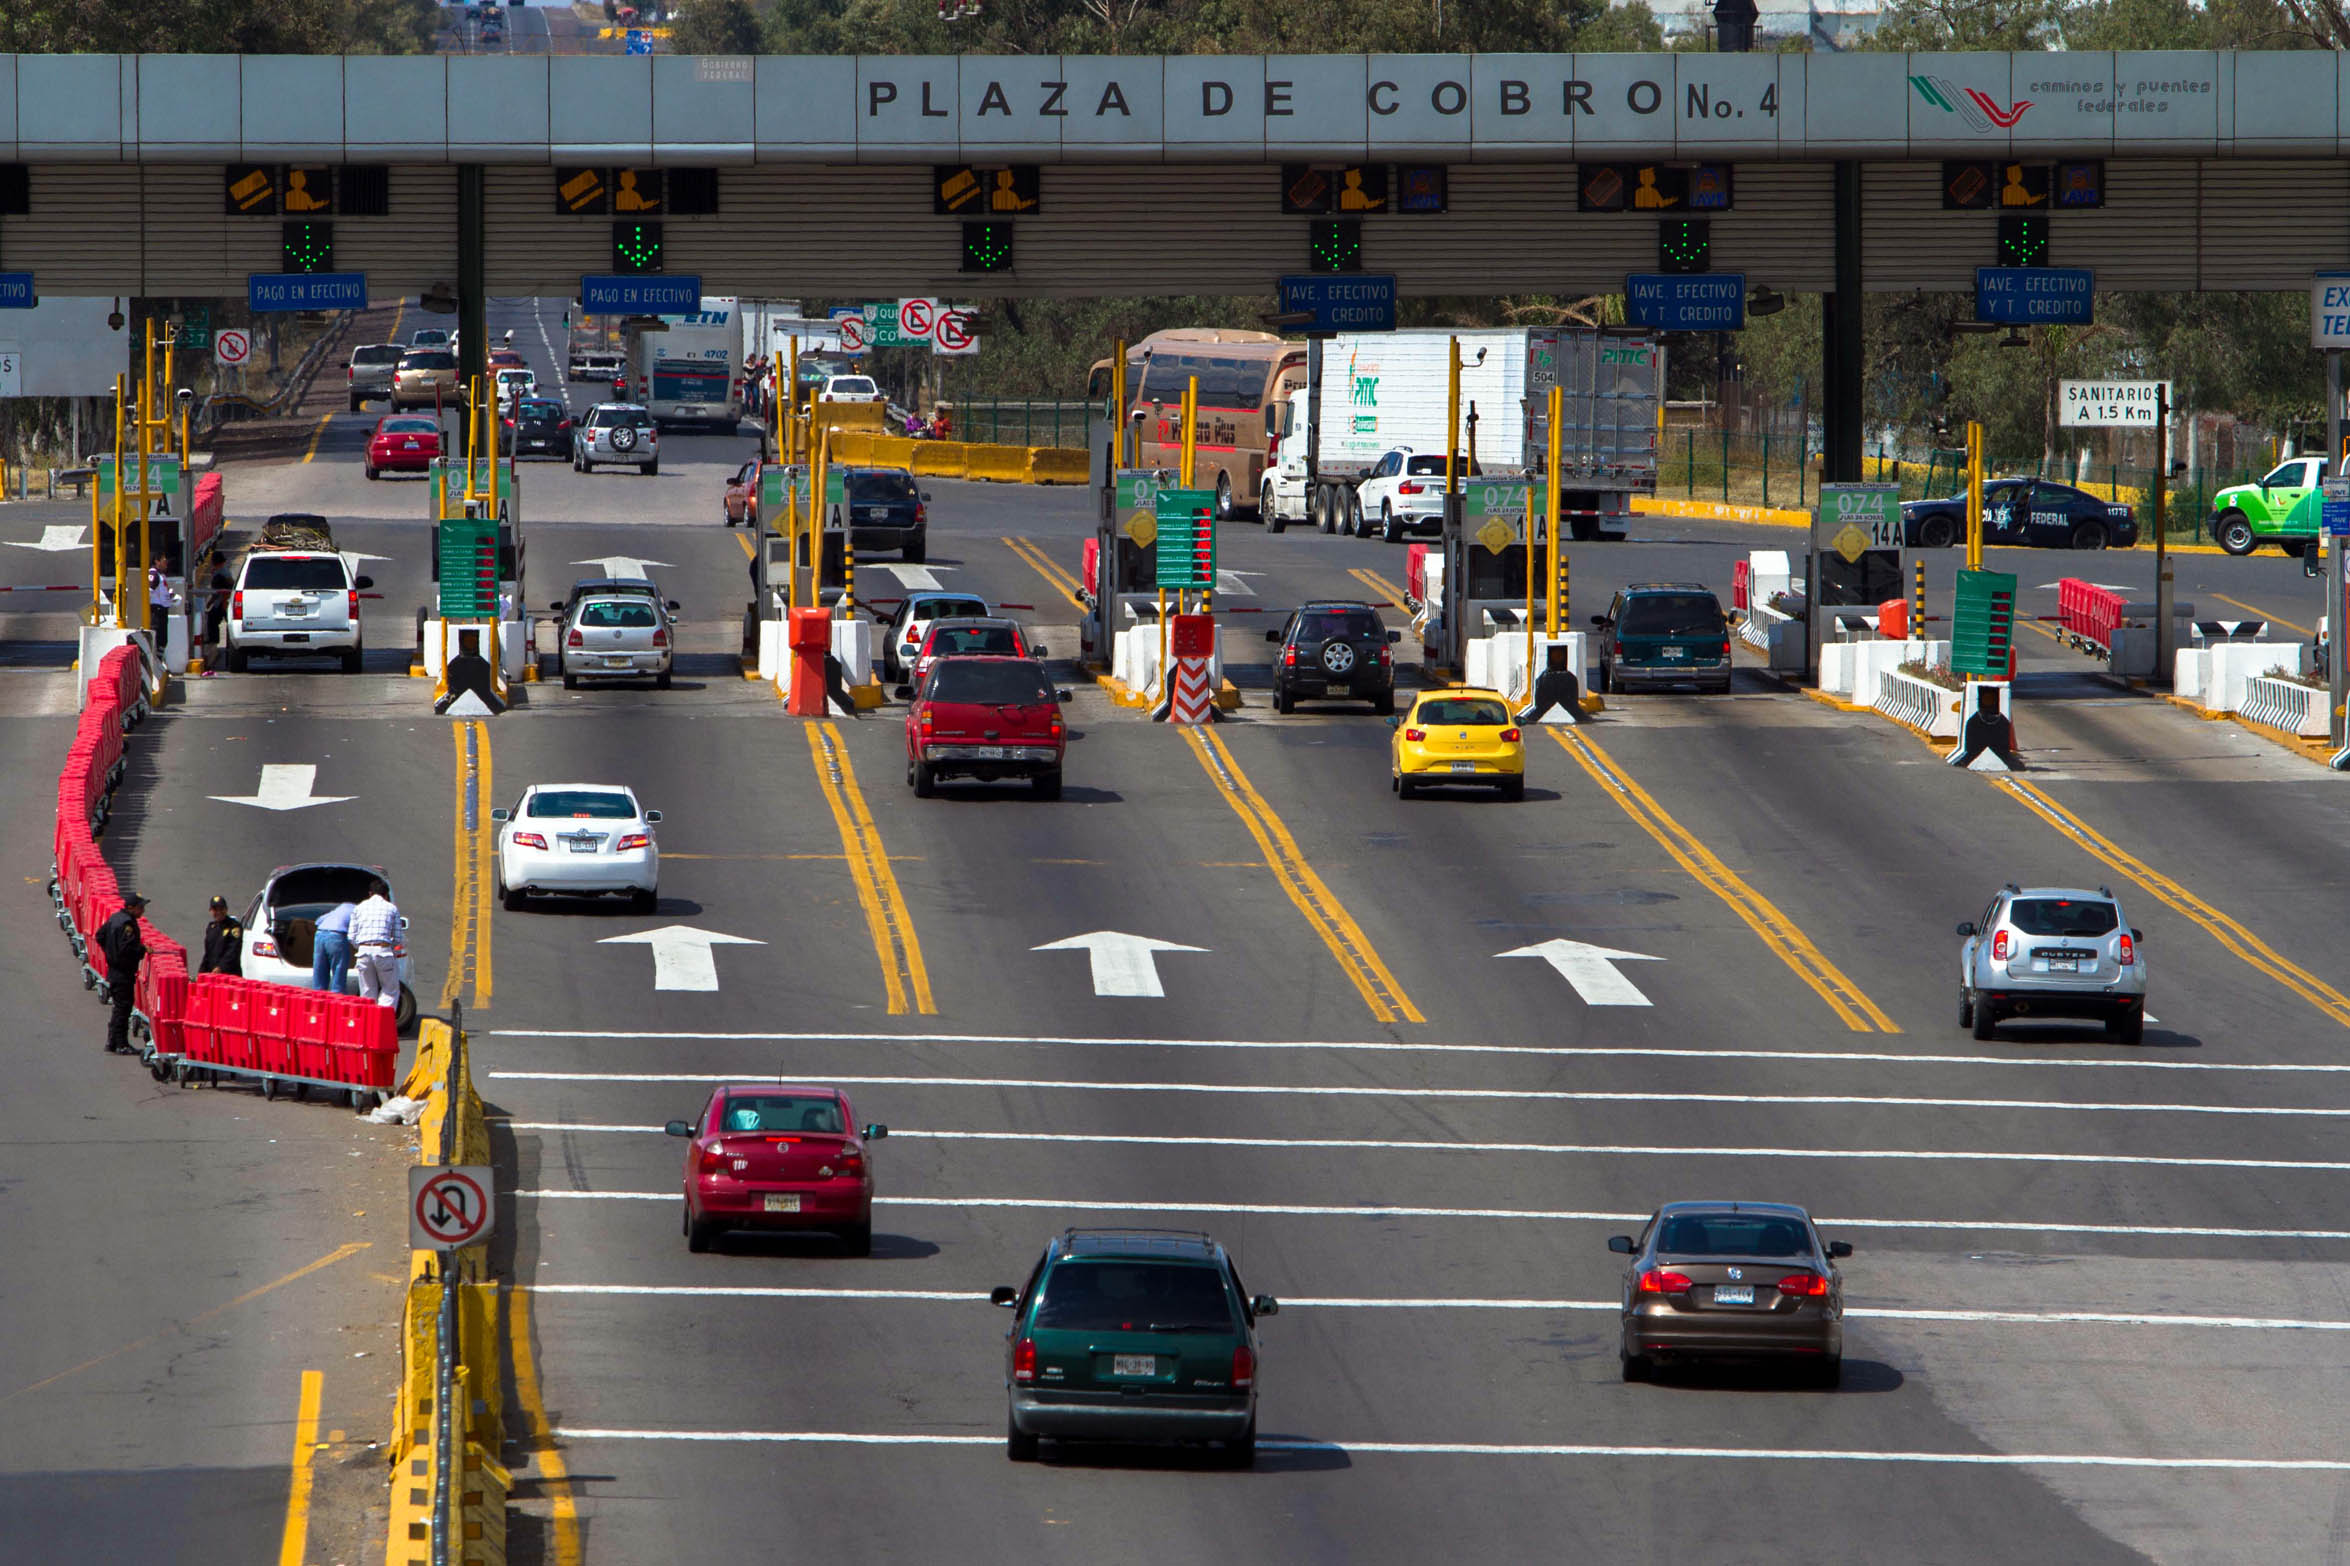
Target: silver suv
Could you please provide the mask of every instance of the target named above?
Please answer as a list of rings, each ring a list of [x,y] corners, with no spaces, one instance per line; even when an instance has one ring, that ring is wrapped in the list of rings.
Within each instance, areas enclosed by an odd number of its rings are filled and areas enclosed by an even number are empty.
[[[576,471],[589,472],[599,463],[634,465],[648,477],[659,472],[658,433],[650,412],[639,404],[605,403],[593,407],[577,431],[573,462]]]
[[[395,373],[407,350],[397,344],[360,345],[353,350],[347,369],[349,406],[351,411],[358,413],[369,399],[390,399],[393,394]]]
[[[1998,1024],[2016,1018],[2083,1018],[2103,1021],[2108,1037],[2131,1044],[2142,1042],[2147,972],[2142,952],[2143,933],[2131,927],[2110,889],[2021,888],[2011,881],[1994,896],[1980,919],[1957,925],[1962,944],[1960,1021],[1978,1039],[1992,1039]]]

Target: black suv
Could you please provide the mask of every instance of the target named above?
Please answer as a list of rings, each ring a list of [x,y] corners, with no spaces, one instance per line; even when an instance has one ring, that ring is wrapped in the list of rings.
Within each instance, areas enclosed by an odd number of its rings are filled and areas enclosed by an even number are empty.
[[[1273,672],[1274,707],[1277,712],[1290,713],[1299,697],[1369,700],[1380,715],[1395,712],[1392,644],[1400,642],[1402,633],[1385,629],[1374,609],[1362,601],[1318,601],[1305,604],[1292,614],[1284,628],[1266,631],[1266,640],[1280,645]]]
[[[926,558],[928,493],[920,491],[910,470],[896,468],[854,467],[844,470],[845,520],[856,551],[897,549],[906,563],[922,563]]]
[[[990,1301],[1013,1312],[1006,1342],[1007,1456],[1013,1461],[1034,1461],[1040,1438],[1134,1442],[1218,1442],[1229,1465],[1246,1468],[1254,1462],[1257,1432],[1258,1320],[1279,1310],[1272,1296],[1249,1296],[1226,1249],[1205,1233],[1177,1230],[1071,1228],[1053,1238],[1021,1287],[995,1287]]]

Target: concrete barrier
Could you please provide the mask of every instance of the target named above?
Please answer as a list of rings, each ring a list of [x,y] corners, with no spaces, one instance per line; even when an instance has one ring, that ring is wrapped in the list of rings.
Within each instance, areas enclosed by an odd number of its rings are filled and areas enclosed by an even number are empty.
[[[1895,670],[1884,673],[1873,710],[1935,738],[1956,740],[1960,734],[1959,707],[1963,693],[1948,690],[1938,685]]]
[[[959,441],[918,441],[909,443],[911,450],[907,465],[918,475],[952,478],[963,478],[967,471],[967,444]]]
[[[873,466],[913,468],[916,448],[925,443],[902,435],[875,434],[868,442],[869,455],[867,459]]]
[[[2283,679],[2255,676],[2245,680],[2244,697],[2238,713],[2245,722],[2273,728],[2303,738],[2326,738],[2330,733],[2328,692]]]
[[[2213,713],[2239,713],[2245,704],[2248,682],[2279,668],[2298,675],[2309,672],[2311,650],[2306,643],[2216,642],[2200,648],[2179,647],[2174,658],[2173,694]]]
[[[1513,702],[1521,703],[1532,698],[1526,667],[1527,639],[1523,632],[1499,631],[1490,636],[1471,640],[1464,646],[1463,681],[1467,686],[1498,691]],[[1533,639],[1536,671],[1545,666],[1551,646],[1567,647],[1569,666],[1583,691],[1590,692],[1585,632],[1569,632],[1559,637],[1537,632]]]
[[[1084,484],[1090,479],[1089,455],[1086,451],[1063,448],[1028,448],[1028,482],[1040,484]]]
[[[1027,482],[1032,459],[1031,449],[1022,447],[972,444],[966,447],[966,476],[971,479],[998,482]]]

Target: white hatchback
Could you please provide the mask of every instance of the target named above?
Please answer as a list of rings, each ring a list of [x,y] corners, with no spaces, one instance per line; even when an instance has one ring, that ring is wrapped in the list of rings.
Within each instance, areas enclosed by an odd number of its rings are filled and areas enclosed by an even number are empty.
[[[512,809],[493,809],[491,818],[499,824],[497,844],[497,886],[505,909],[519,910],[529,895],[586,896],[629,895],[634,911],[648,914],[658,908],[658,847],[651,827],[661,820],[661,812],[642,809],[632,791],[623,786],[588,784],[541,784],[528,787]]]

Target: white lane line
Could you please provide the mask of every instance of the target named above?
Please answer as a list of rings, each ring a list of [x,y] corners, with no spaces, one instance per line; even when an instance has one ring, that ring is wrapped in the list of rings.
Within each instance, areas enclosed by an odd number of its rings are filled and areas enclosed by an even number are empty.
[[[1347,1442],[1259,1436],[1259,1451],[1332,1452],[1359,1455],[1713,1460],[1779,1462],[1844,1462],[1877,1465],[1937,1465],[1991,1467],[2095,1467],[2191,1471],[2332,1474],[2350,1472],[2350,1459],[2140,1456],[2080,1453],[2022,1453],[1566,1444]],[[1002,1447],[1002,1435],[722,1430],[695,1431],[562,1426],[552,1433],[562,1441],[655,1441],[746,1444]]]
[[[1488,1208],[1099,1200],[1062,1198],[875,1196],[876,1206],[928,1208],[986,1208],[1101,1212],[1192,1213],[1324,1217],[1413,1217],[1604,1223],[1637,1226],[1646,1222],[1651,1213]],[[1995,1220],[1852,1218],[1814,1216],[1820,1227],[1895,1230],[1995,1232],[2082,1235],[2350,1241],[2350,1230],[2106,1224]],[[681,1200],[677,1191],[595,1191],[524,1189],[507,1193],[519,1199],[672,1202]]]
[[[2088,1325],[2271,1331],[2350,1331],[2350,1320],[2084,1311],[2016,1311],[1846,1306],[1845,1319],[2005,1325]],[[699,1298],[878,1300],[909,1302],[987,1303],[987,1291],[677,1285],[516,1284],[517,1291],[550,1295]],[[1298,1297],[1280,1295],[1281,1309],[1459,1310],[1565,1312],[1620,1312],[1621,1302],[1611,1299],[1433,1297],[1429,1298]]]
[[[1500,1153],[1613,1156],[1795,1158],[1799,1159],[2002,1162],[2292,1171],[2298,1173],[2350,1173],[2350,1161],[2315,1161],[2051,1152],[1583,1144],[1410,1139],[1278,1138],[919,1129],[892,1126],[890,1140],[923,1140],[1266,1149]],[[665,1135],[660,1125],[507,1121],[511,1131]]]
[[[2173,1103],[2146,1103],[1907,1096],[1696,1093],[1396,1086],[1089,1081],[1085,1080],[822,1073],[825,1082],[843,1085],[1140,1093],[1178,1093],[1271,1096],[1346,1097],[1553,1102],[1700,1104],[1914,1108],[2312,1118],[2350,1118],[2350,1108]],[[625,1084],[700,1084],[749,1080],[748,1074],[496,1071],[487,1074],[495,1080]]]
[[[1403,1041],[1262,1041],[1097,1036],[617,1030],[492,1029],[486,1036],[530,1039],[620,1041],[1065,1046],[1262,1051],[1299,1051],[1588,1058],[1786,1061],[1834,1065],[1857,1064],[1936,1065],[2024,1069],[2095,1069],[2350,1074],[2350,1063],[2279,1063],[2157,1060],[2140,1058],[2041,1058],[1881,1052],[1719,1048],[1543,1046]]]

